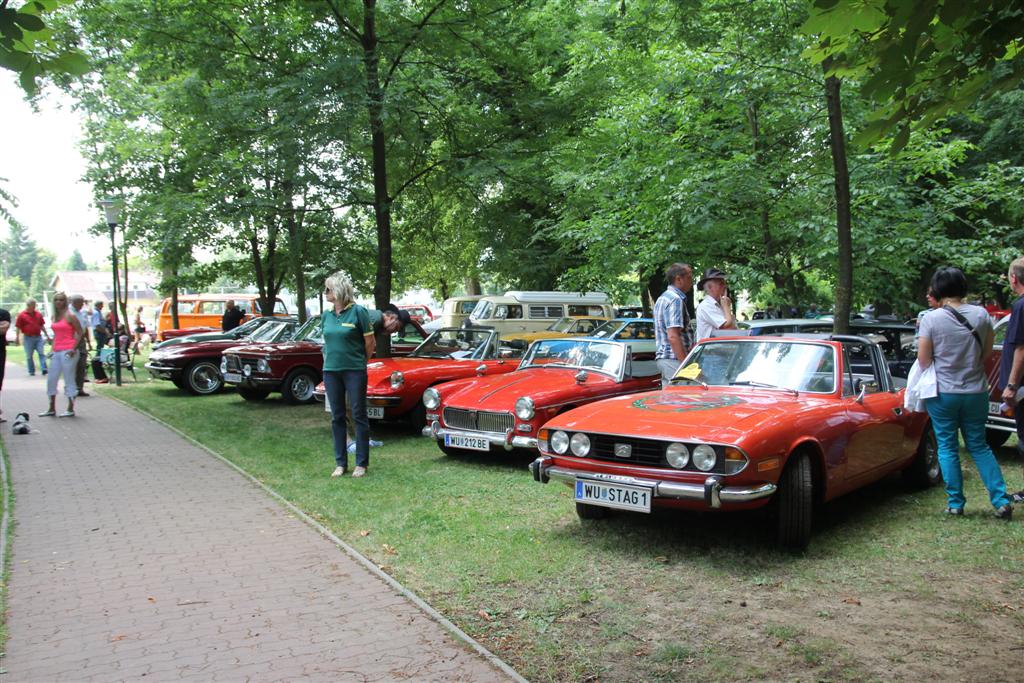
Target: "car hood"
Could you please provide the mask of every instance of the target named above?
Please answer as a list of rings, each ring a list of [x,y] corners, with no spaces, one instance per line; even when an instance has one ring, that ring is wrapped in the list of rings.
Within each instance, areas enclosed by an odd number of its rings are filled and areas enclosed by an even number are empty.
[[[162,347],[153,351],[150,356],[151,360],[166,358],[171,358],[180,356],[203,355],[218,354],[225,349],[238,345],[238,340],[222,339],[214,340],[194,342],[187,342],[174,345],[166,349]]]
[[[371,386],[380,381],[389,380],[391,374],[396,371],[402,372],[405,379],[414,378],[421,375],[427,375],[431,376],[449,374],[456,374],[463,377],[467,372],[472,375],[481,363],[479,360],[420,358],[400,357],[396,358],[375,359],[368,364],[368,381]]]
[[[624,434],[641,438],[692,440],[735,443],[758,428],[791,421],[798,413],[819,408],[834,399],[811,396],[794,396],[781,392],[726,388],[680,387],[607,399],[560,415],[545,425],[546,427],[599,433]]]
[[[573,396],[583,397],[607,392],[617,385],[614,379],[596,372],[590,372],[584,385],[577,384],[575,378],[578,369],[556,368],[537,368],[521,370],[501,375],[480,377],[463,380],[454,385],[448,385],[453,391],[446,392],[444,384],[439,390],[445,405],[490,410],[511,410],[519,397],[530,396],[537,408],[563,402]]]
[[[230,346],[230,352],[234,354],[284,355],[297,354],[321,354],[323,346],[317,343],[305,341],[292,341],[288,342],[260,343]]]

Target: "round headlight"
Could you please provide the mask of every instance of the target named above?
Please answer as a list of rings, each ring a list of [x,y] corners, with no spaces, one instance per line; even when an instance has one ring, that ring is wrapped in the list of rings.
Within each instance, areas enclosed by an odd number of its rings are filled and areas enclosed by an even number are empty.
[[[689,450],[683,443],[671,443],[666,450],[666,459],[670,466],[677,469],[684,469],[689,462]]]
[[[402,372],[398,371],[393,371],[390,376],[390,385],[393,390],[399,389],[404,383],[404,376]]]
[[[438,391],[432,387],[425,391],[422,398],[424,405],[427,409],[434,410],[438,408],[440,404],[440,396]]]
[[[589,454],[591,447],[591,442],[588,436],[583,433],[576,433],[571,437],[570,444],[570,448],[573,454],[579,457],[583,457]]]
[[[252,370],[252,366],[248,364],[243,365],[243,374],[247,377],[251,376]]]
[[[529,397],[520,397],[515,404],[515,413],[518,418],[522,420],[529,420],[533,418],[535,414],[535,406],[533,400]]]
[[[257,371],[261,373],[270,373],[270,368],[269,363],[264,359],[259,359],[257,363]]]
[[[692,455],[693,463],[699,470],[706,472],[712,470],[716,463],[716,454],[714,448],[705,444],[694,447]]]
[[[221,373],[226,373],[228,370],[227,358],[223,358],[220,365],[220,369]]]
[[[558,454],[565,454],[569,446],[569,436],[563,431],[556,431],[551,434],[550,441],[551,447],[554,452]]]

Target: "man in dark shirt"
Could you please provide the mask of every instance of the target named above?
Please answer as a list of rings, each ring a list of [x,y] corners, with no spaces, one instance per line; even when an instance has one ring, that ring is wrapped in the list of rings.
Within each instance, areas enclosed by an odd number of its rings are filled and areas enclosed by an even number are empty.
[[[1012,262],[1008,272],[1008,278],[1012,291],[1019,297],[1013,305],[1002,349],[999,384],[1003,389],[1002,400],[1014,408],[1014,412],[1018,441],[1017,446],[1018,454],[1024,459],[1024,402],[1017,403],[1017,398],[1024,373],[1024,256]],[[1024,502],[1024,489],[1010,496],[1016,502]]]
[[[2,390],[4,375],[4,371],[6,359],[6,336],[11,323],[11,316],[8,310],[0,308],[0,390]],[[0,422],[6,421],[2,416],[2,409],[0,409]]]
[[[235,304],[233,300],[226,301],[226,309],[222,317],[222,331],[229,331],[239,326],[244,318],[244,314]]]

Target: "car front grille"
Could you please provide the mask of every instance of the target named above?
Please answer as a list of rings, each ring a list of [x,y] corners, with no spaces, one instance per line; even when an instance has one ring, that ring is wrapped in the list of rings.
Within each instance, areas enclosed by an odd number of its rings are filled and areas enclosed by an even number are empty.
[[[451,428],[502,434],[514,427],[514,417],[511,413],[503,412],[477,411],[446,407],[443,413],[445,425]]]
[[[230,372],[241,373],[245,365],[250,366],[252,372],[256,372],[256,362],[246,359],[242,359],[237,356],[231,355],[225,355],[224,357],[227,362],[227,371]]]
[[[664,457],[665,449],[668,444],[664,442],[641,439],[623,436],[600,435],[591,435],[592,449],[589,457],[596,459],[622,463],[638,464],[659,467],[667,467],[668,465]],[[630,455],[626,457],[616,456],[615,449],[616,444],[625,444],[630,446]]]

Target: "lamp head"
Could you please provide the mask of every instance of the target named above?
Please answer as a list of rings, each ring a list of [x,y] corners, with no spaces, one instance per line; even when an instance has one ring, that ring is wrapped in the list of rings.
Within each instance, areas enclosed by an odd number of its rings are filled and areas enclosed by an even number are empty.
[[[106,198],[97,202],[104,210],[106,221],[108,225],[116,225],[120,223],[121,204],[119,200],[112,198]]]

